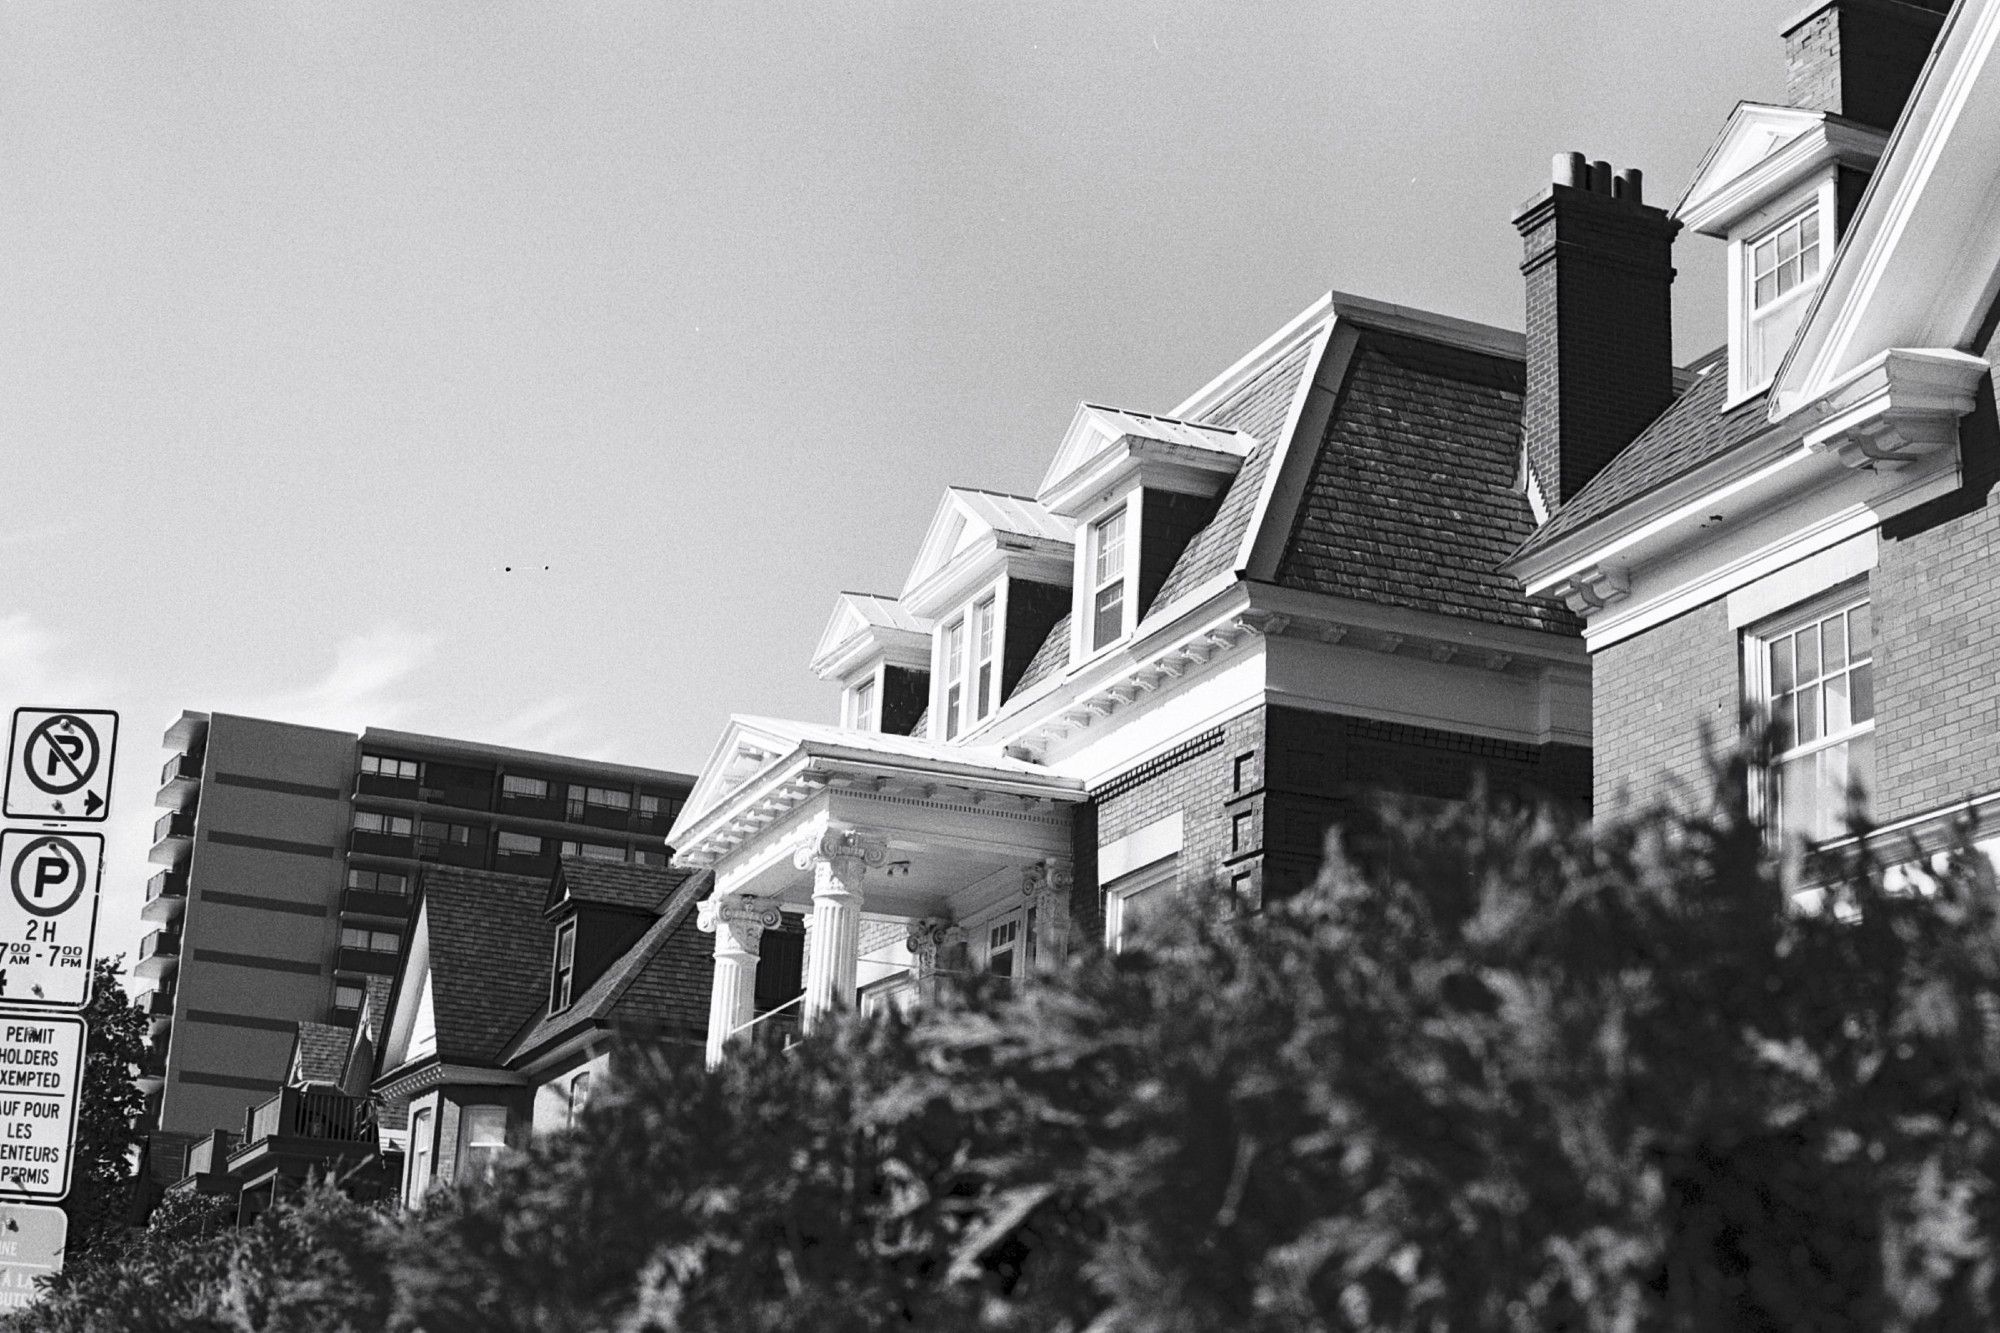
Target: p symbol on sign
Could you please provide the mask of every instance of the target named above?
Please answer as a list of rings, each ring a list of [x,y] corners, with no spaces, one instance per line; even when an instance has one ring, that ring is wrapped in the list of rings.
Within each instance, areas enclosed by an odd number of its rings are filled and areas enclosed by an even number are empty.
[[[68,881],[72,873],[72,866],[68,857],[50,852],[43,852],[37,858],[32,894],[38,902],[44,898],[47,889],[59,886]]]

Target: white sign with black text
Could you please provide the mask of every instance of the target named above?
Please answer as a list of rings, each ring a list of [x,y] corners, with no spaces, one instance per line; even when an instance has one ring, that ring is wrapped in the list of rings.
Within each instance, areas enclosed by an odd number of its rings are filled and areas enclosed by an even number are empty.
[[[82,1018],[0,1008],[0,1199],[54,1203],[68,1194],[74,1153],[74,1138],[86,1042],[86,1024]]]
[[[94,939],[104,839],[98,834],[11,829],[0,831],[0,1004],[78,1008],[87,1003],[92,976]]]

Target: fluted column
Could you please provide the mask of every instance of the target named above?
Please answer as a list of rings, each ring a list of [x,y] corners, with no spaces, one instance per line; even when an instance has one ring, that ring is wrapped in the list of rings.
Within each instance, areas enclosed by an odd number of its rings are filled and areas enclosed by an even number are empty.
[[[707,1063],[711,1068],[720,1062],[727,1044],[753,1016],[756,973],[762,932],[781,923],[779,908],[750,895],[706,899],[698,904],[697,928],[715,935],[714,956],[706,1051]]]
[[[1071,864],[1067,859],[1049,858],[1038,864],[1024,868],[1022,894],[1032,912],[1034,963],[1039,967],[1059,966],[1068,955],[1071,920],[1071,896],[1073,877]]]
[[[795,866],[814,872],[813,908],[807,946],[804,983],[803,1026],[809,1033],[823,1014],[853,1005],[863,896],[861,881],[868,866],[880,866],[886,858],[886,844],[880,838],[850,830],[828,829],[816,835],[795,854]]]
[[[956,956],[962,948],[966,938],[964,930],[955,924],[941,919],[923,919],[911,923],[906,934],[906,944],[916,963],[915,974],[919,998],[927,1002],[935,998],[938,975],[959,966]]]

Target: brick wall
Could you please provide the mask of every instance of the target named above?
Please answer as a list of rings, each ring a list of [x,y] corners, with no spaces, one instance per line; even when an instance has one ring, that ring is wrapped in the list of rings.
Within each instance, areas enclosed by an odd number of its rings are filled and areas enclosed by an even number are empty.
[[[1894,124],[1930,52],[1949,0],[1832,0],[1786,33],[1787,100],[1791,106],[1836,113],[1885,129]]]
[[[1704,798],[1708,786],[1703,729],[1722,745],[1733,742],[1739,728],[1741,673],[1736,636],[1730,631],[1725,601],[1718,600],[1598,652],[1593,659],[1594,810],[1612,816],[1629,800],[1635,807],[1680,797]]]

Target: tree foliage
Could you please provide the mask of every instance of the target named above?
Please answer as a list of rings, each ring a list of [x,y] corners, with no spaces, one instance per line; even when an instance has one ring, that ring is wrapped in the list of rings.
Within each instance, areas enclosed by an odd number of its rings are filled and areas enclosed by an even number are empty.
[[[836,1022],[789,1054],[745,1052],[711,1074],[665,1051],[632,1060],[574,1133],[545,1139],[502,1168],[492,1186],[438,1198],[421,1217],[398,1221],[347,1205],[340,1224],[262,1220],[244,1236],[186,1246],[181,1323],[92,1323],[77,1310],[112,1311],[130,1275],[76,1282],[27,1328],[399,1328],[532,1331],[946,1328],[1140,1330],[1887,1330],[1926,1333],[1996,1326],[2000,1101],[2000,896],[1987,863],[1962,843],[1911,884],[1856,853],[1817,868],[1830,885],[1819,911],[1799,911],[1740,800],[1741,768],[1718,774],[1716,810],[1699,818],[1662,811],[1584,831],[1539,812],[1486,805],[1387,811],[1364,866],[1335,848],[1313,888],[1250,917],[1186,910],[1125,956],[1086,956],[1010,998],[976,986],[928,1008],[918,1021]]]
[[[145,1051],[149,1021],[141,1008],[130,1000],[122,984],[123,955],[96,960],[90,1001],[82,1012],[88,1033],[78,1114],[71,1191],[62,1205],[69,1218],[67,1260],[75,1260],[118,1238],[126,1226],[133,1184],[133,1153],[139,1142],[138,1124],[144,1109],[144,1097],[133,1080]]]

